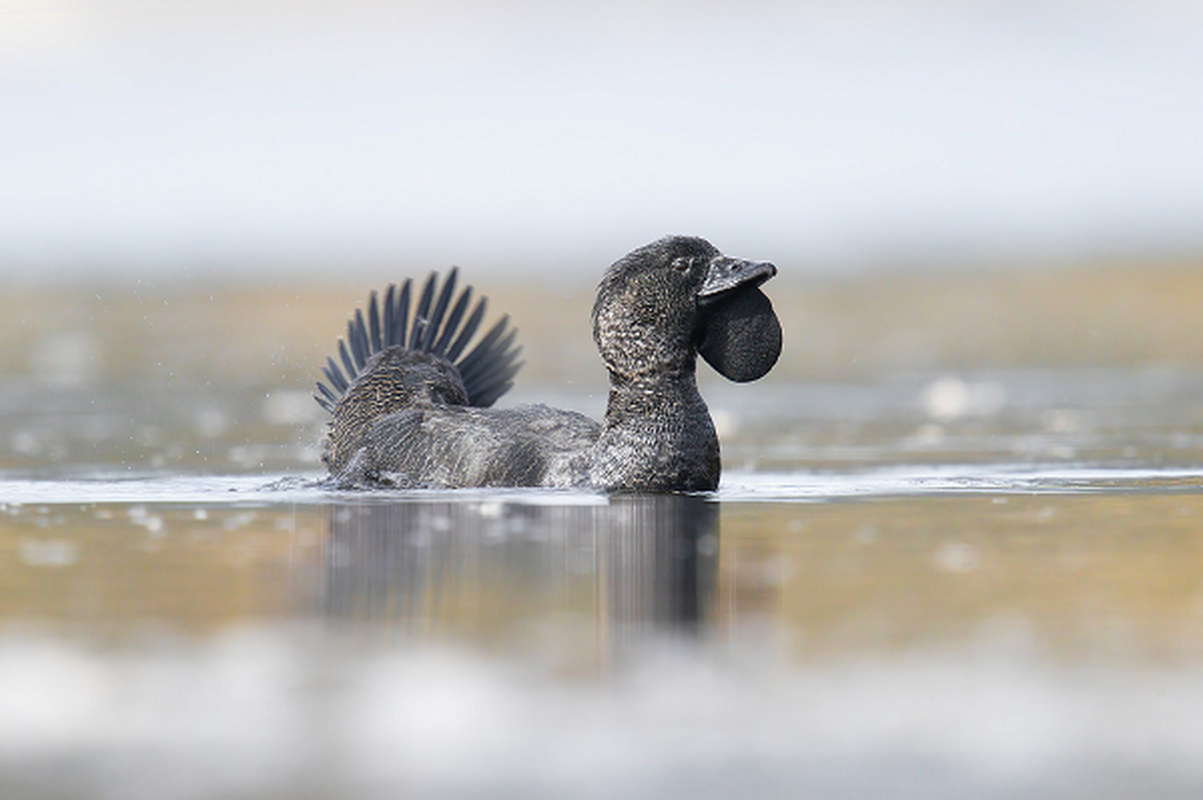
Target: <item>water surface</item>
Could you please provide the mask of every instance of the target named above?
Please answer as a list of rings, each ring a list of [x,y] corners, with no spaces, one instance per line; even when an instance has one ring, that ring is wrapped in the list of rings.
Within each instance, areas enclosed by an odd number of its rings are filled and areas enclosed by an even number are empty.
[[[0,409],[0,796],[20,798],[679,797],[1200,797],[1203,781],[1203,371],[1168,363],[929,369],[920,347],[897,371],[799,376],[799,347],[788,348],[779,374],[748,388],[702,378],[723,442],[725,478],[712,495],[654,497],[559,491],[335,492],[318,485],[321,419],[304,386],[311,351],[296,346],[301,324],[270,316],[293,349],[263,350],[268,335],[210,328],[251,348],[141,339],[127,321],[64,332],[14,329],[37,370],[24,370],[9,351]],[[529,339],[544,351],[515,396],[600,413],[605,392],[571,336],[558,352],[537,329]],[[142,316],[169,334],[179,305]]]

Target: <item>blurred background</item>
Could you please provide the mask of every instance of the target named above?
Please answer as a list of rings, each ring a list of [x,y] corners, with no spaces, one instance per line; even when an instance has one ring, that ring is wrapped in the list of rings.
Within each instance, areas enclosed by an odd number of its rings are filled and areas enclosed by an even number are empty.
[[[1203,243],[1203,106],[1203,6],[1181,0],[821,2],[428,2],[5,0],[0,5],[0,147],[0,269],[9,281],[88,276],[332,278],[390,266],[464,264],[476,275],[506,269],[587,282],[621,252],[671,231],[703,234],[730,252],[781,259],[790,272],[843,273],[855,268],[1050,264],[1195,256]]]

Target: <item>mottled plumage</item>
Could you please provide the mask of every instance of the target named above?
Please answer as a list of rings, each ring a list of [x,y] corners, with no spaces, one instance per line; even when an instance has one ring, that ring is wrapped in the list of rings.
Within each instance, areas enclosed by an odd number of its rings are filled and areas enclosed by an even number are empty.
[[[753,381],[771,370],[781,349],[781,331],[770,302],[757,287],[777,272],[772,264],[727,258],[702,238],[673,236],[636,250],[611,265],[600,283],[592,314],[594,339],[611,380],[606,416],[600,424],[578,413],[535,404],[502,410],[489,408],[509,387],[518,367],[515,334],[504,317],[462,358],[484,315],[483,298],[467,318],[472,288],[455,297],[456,270],[439,289],[435,274],[426,282],[410,324],[410,282],[387,289],[382,313],[373,292],[366,313],[357,312],[339,349],[343,370],[330,358],[324,371],[329,386],[319,383],[317,401],[332,413],[323,458],[337,484],[348,486],[448,487],[491,486],[589,487],[608,490],[657,492],[713,490],[721,472],[718,440],[706,405],[697,390],[695,372],[698,353],[729,380]]]

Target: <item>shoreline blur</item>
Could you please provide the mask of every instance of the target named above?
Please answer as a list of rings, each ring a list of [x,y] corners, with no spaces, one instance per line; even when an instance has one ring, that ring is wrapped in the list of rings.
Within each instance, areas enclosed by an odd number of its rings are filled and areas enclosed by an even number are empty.
[[[786,329],[782,359],[764,383],[804,380],[858,380],[913,372],[1070,367],[1142,367],[1191,371],[1203,366],[1203,259],[1170,262],[966,272],[871,273],[840,277],[799,276],[781,261],[782,275],[765,287]],[[422,281],[430,268],[392,269],[390,277],[376,277],[374,271],[335,281],[81,280],[11,284],[0,298],[0,376],[47,385],[119,385],[135,379],[160,386],[224,383],[231,386],[309,388],[356,308],[362,308],[369,293],[408,276]],[[555,391],[606,391],[605,374],[591,339],[589,317],[596,275],[528,278],[475,272],[468,266],[461,277],[488,298],[491,319],[509,313],[526,353],[517,386]],[[703,366],[698,372],[704,384],[714,377]]]

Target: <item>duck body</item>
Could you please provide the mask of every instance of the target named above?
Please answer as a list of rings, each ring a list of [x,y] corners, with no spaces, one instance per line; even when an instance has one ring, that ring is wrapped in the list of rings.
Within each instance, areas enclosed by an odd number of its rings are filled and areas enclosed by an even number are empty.
[[[452,488],[471,487],[554,487],[646,492],[705,491],[716,489],[721,472],[719,443],[709,411],[696,386],[696,360],[699,353],[725,376],[741,382],[765,375],[779,356],[782,332],[768,300],[757,287],[777,272],[772,264],[727,258],[703,239],[677,236],[663,239],[630,253],[610,267],[600,285],[592,315],[594,339],[611,378],[606,414],[600,423],[581,414],[537,404],[498,409],[489,406],[508,389],[520,365],[514,335],[504,317],[462,358],[484,315],[483,298],[469,316],[470,286],[453,302],[457,272],[452,271],[440,292],[433,274],[421,294],[411,327],[408,317],[411,282],[387,290],[382,314],[373,293],[366,318],[357,312],[338,351],[345,371],[329,358],[316,400],[333,414],[322,453],[335,485],[346,487]]]
[[[515,487],[534,486],[564,488],[588,485],[583,453],[597,441],[601,426],[581,414],[540,405],[527,405],[505,409],[420,404],[412,408],[379,418],[367,431],[362,444],[339,472],[340,483],[356,485],[384,484],[404,488]]]

